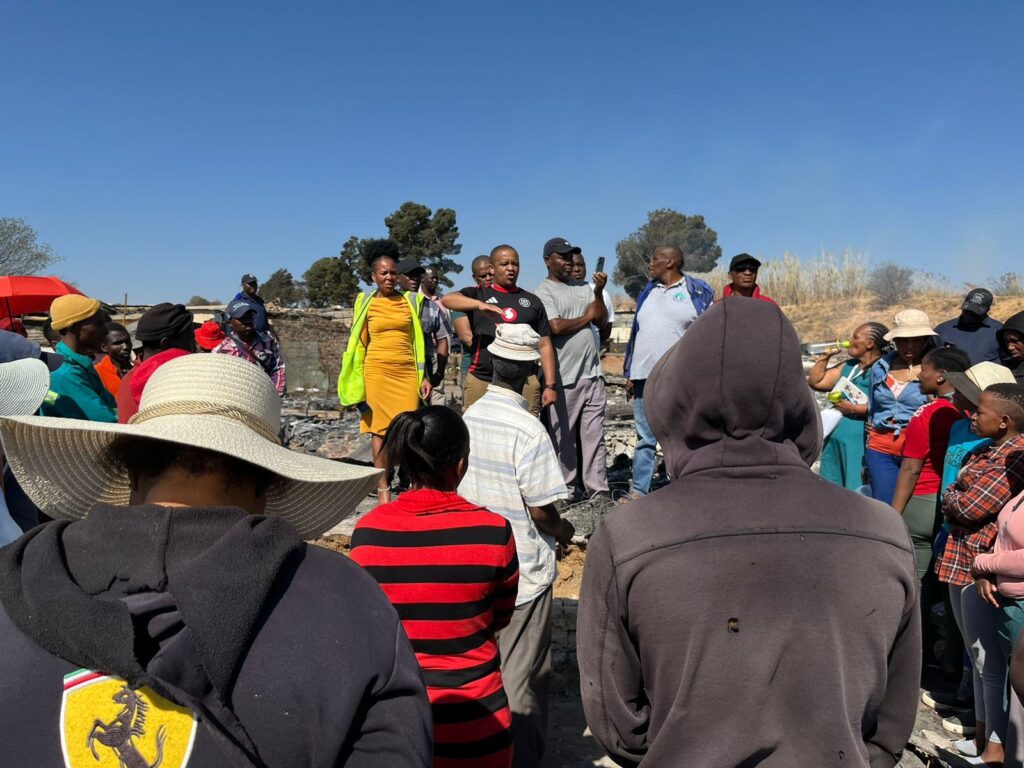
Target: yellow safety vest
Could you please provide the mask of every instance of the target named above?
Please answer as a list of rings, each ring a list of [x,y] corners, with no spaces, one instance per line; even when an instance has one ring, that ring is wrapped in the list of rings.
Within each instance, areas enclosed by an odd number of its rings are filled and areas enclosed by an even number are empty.
[[[356,299],[353,310],[353,321],[347,346],[343,359],[338,381],[338,396],[341,406],[354,406],[366,401],[364,370],[366,347],[361,341],[362,332],[365,325],[371,299],[377,295],[376,291],[372,294],[360,293]],[[419,293],[406,293],[405,297],[409,304],[413,322],[413,337],[412,350],[417,367],[418,385],[422,383],[425,375],[426,353],[424,336],[420,318],[424,298]]]

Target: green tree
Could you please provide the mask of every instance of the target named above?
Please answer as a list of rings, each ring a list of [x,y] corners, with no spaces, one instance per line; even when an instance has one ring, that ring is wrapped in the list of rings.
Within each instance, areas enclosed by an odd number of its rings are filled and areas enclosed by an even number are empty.
[[[275,271],[260,287],[260,294],[265,300],[277,302],[286,306],[294,304],[302,300],[305,292],[302,285],[296,282],[289,270],[283,268]]]
[[[623,287],[628,294],[635,299],[649,280],[648,262],[656,247],[663,245],[675,245],[682,249],[684,256],[684,268],[688,271],[703,272],[710,271],[721,256],[721,248],[717,242],[717,233],[708,227],[701,215],[688,216],[671,209],[666,208],[648,212],[648,221],[616,245],[617,264],[613,274],[614,281]]]
[[[403,203],[399,209],[385,218],[384,222],[388,229],[389,237],[399,245],[401,258],[416,258],[425,266],[434,266],[441,276],[441,282],[449,287],[454,284],[446,277],[447,273],[460,273],[464,267],[448,257],[458,255],[463,248],[458,242],[459,232],[454,209],[440,208],[432,212],[429,207],[411,201]]]
[[[187,302],[187,306],[201,306],[220,305],[224,303],[217,299],[211,300],[199,295],[193,295]]]
[[[61,259],[48,244],[38,242],[38,234],[23,218],[0,217],[0,275],[30,275],[40,272]]]
[[[313,306],[352,305],[360,289],[360,281],[369,279],[369,270],[362,258],[360,247],[362,240],[353,235],[344,243],[339,256],[322,258],[313,263],[303,276],[306,287],[306,298]]]

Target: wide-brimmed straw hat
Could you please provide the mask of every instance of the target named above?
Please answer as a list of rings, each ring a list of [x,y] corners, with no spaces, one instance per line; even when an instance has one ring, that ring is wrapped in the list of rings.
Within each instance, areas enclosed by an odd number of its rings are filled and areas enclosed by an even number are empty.
[[[34,414],[40,407],[49,391],[50,381],[50,372],[47,364],[40,359],[27,358],[0,364],[0,416],[21,416]]]
[[[1011,384],[1015,383],[1014,373],[1004,366],[990,361],[984,361],[968,368],[965,372],[947,372],[943,375],[954,388],[958,392],[971,403],[975,405],[979,404],[982,392],[988,387],[994,384]]]
[[[376,486],[380,471],[336,462],[291,451],[279,444],[280,400],[270,380],[261,367],[227,355],[192,354],[165,363],[150,378],[143,393],[138,413],[125,425],[32,416],[0,418],[0,429],[5,453],[23,489],[44,514],[57,519],[82,519],[97,502],[127,507],[131,493],[127,474],[106,461],[105,450],[118,435],[128,435],[195,447],[231,456],[272,472],[283,480],[269,488],[265,513],[290,521],[304,538],[312,538],[330,529],[351,513],[370,490]]]
[[[928,315],[923,311],[912,309],[900,311],[895,315],[893,328],[882,337],[887,341],[891,341],[897,338],[912,338],[938,335],[933,329]]]

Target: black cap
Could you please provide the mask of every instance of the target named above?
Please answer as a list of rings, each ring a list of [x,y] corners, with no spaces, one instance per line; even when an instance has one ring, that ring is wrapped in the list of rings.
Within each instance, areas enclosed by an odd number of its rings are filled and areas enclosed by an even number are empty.
[[[231,301],[227,306],[225,312],[228,318],[240,319],[250,312],[255,312],[255,307],[253,303],[243,299]]]
[[[157,342],[165,338],[174,338],[193,328],[193,315],[181,304],[162,303],[154,306],[143,314],[138,323],[134,334],[137,341],[142,342]]]
[[[417,259],[411,257],[400,260],[396,267],[396,271],[401,275],[409,275],[417,271],[424,272],[425,268],[421,265]]]
[[[756,268],[760,268],[761,264],[759,260],[747,253],[739,253],[730,260],[729,271],[734,271],[736,267],[742,264],[753,264]]]
[[[986,289],[982,288],[973,289],[967,294],[960,309],[970,311],[978,315],[984,316],[988,314],[991,309],[994,298],[992,293]]]
[[[247,273],[241,277],[241,285],[252,284],[258,284],[258,281],[255,275]]]
[[[544,245],[543,254],[545,258],[554,253],[564,254],[571,253],[582,253],[581,248],[573,245],[565,239],[560,237],[556,237],[548,240]]]

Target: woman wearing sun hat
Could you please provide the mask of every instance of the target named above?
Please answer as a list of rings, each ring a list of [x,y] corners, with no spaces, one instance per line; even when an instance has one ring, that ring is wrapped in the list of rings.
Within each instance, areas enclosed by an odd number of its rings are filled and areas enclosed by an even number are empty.
[[[908,309],[897,313],[891,330],[884,336],[884,340],[892,342],[897,349],[878,360],[871,369],[865,457],[865,464],[873,498],[891,504],[900,467],[904,436],[903,431],[918,408],[927,403],[927,396],[921,393],[918,378],[923,355],[934,346],[935,332],[926,313],[915,309]]]
[[[89,751],[111,761],[129,746],[166,758],[162,764],[201,768],[218,766],[428,766],[431,758],[429,706],[416,659],[396,613],[372,579],[345,557],[303,543],[344,519],[376,482],[378,472],[292,452],[277,443],[281,401],[262,368],[222,355],[187,355],[161,365],[146,385],[138,412],[127,425],[32,417],[0,418],[0,434],[11,466],[31,499],[56,522],[37,528],[0,552],[0,701],[6,714],[0,723],[5,765],[49,765],[95,762]],[[118,739],[118,714],[125,702],[142,702],[147,718],[130,740]],[[41,722],[56,738],[37,739]]]

